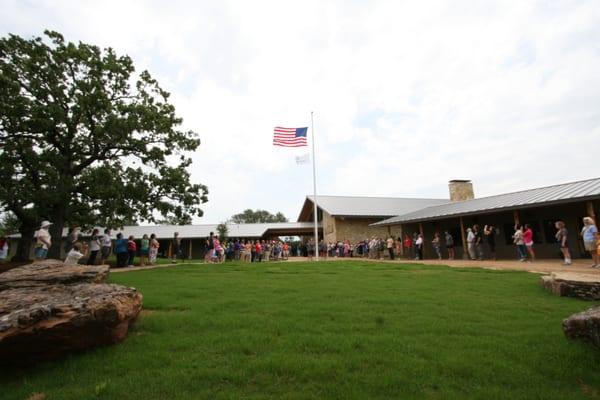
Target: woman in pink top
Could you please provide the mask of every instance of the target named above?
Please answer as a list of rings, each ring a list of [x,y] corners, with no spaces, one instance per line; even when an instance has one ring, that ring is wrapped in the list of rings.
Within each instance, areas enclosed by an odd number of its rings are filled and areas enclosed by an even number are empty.
[[[533,247],[534,242],[533,239],[533,232],[530,225],[529,224],[525,224],[525,229],[523,233],[523,240],[528,252],[532,262],[533,261],[535,260],[535,253]]]

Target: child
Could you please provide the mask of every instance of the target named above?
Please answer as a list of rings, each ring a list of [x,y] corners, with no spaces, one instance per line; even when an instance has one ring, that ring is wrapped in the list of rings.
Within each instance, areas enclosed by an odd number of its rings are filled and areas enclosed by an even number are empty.
[[[64,263],[65,266],[69,265],[70,266],[77,265],[79,260],[87,254],[88,246],[83,244],[79,242],[74,242],[72,249],[68,253]]]

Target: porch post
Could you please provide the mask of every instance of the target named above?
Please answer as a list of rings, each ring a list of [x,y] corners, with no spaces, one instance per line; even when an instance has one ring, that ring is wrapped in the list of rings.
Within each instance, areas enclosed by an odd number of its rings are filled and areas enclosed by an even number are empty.
[[[192,257],[192,249],[193,239],[190,239],[189,246],[189,253],[188,257],[191,261]]]
[[[593,219],[595,225],[596,223],[596,217],[592,201],[587,201],[586,204],[586,210],[587,216],[588,216]]]
[[[513,211],[513,216],[515,225],[519,225],[520,223],[520,217],[518,209]]]
[[[463,219],[462,217],[459,217],[462,243],[463,251],[462,258],[466,260],[467,259],[469,258],[468,255],[467,241],[466,238],[465,229]]]

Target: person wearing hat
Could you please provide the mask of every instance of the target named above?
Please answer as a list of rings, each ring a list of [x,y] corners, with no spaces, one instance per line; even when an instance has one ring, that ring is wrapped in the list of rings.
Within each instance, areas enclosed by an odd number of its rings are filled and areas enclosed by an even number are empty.
[[[48,249],[51,247],[51,236],[49,232],[49,227],[53,224],[46,220],[41,223],[40,229],[36,232],[35,239],[36,237],[35,258],[37,260],[43,260],[47,258]]]

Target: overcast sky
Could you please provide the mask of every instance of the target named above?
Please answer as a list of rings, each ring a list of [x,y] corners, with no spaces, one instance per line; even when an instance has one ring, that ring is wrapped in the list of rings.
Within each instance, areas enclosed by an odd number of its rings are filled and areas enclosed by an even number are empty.
[[[199,132],[203,145],[193,156],[193,180],[209,185],[209,202],[204,206],[205,216],[196,223],[217,223],[249,207],[283,212],[295,221],[305,196],[312,193],[312,167],[295,165],[293,150],[271,146],[274,125],[293,127],[310,126],[310,110],[315,112],[318,188],[320,194],[448,198],[448,179],[473,179],[476,197],[600,176],[600,1],[564,1],[306,1],[50,1],[0,0],[0,34],[14,33],[27,37],[41,35],[44,28],[60,31],[69,40],[109,46],[132,57],[138,71],[147,69],[171,95],[185,128]]]

